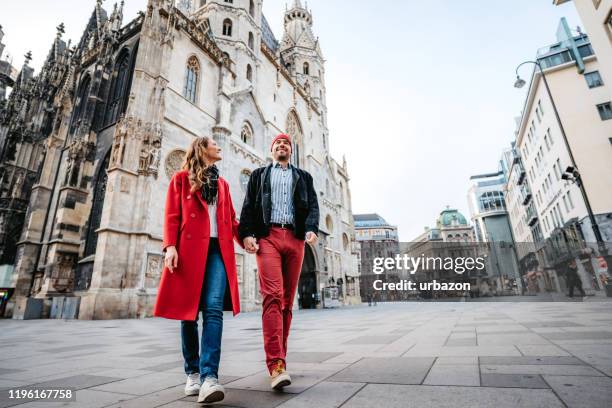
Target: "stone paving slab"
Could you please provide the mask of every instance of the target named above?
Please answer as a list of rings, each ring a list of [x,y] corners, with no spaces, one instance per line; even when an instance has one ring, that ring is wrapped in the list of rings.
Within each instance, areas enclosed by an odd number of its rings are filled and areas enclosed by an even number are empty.
[[[481,379],[482,386],[489,387],[498,387],[521,388],[550,388],[540,375],[528,374],[501,374],[491,373],[489,374],[482,374]]]
[[[418,384],[422,383],[430,368],[433,366],[434,358],[403,358],[365,358],[355,363],[331,377],[328,381],[357,382],[374,382],[396,384]]]
[[[539,374],[562,375],[598,376],[602,376],[603,374],[589,366],[577,365],[481,365],[480,367],[483,374],[489,373],[510,374]]]
[[[612,400],[612,379],[608,377],[550,376],[546,375],[542,377],[552,388],[569,408],[591,408],[610,407]]]
[[[381,384],[368,384],[341,407],[344,408],[369,408],[381,406],[379,401],[384,401],[384,408],[430,407],[443,408],[471,407],[522,408],[565,408],[551,390],[472,387],[454,387]]]
[[[532,356],[510,357],[491,357],[484,356],[479,358],[480,364],[487,365],[583,365],[582,361],[574,357],[558,356],[546,356],[536,357]]]

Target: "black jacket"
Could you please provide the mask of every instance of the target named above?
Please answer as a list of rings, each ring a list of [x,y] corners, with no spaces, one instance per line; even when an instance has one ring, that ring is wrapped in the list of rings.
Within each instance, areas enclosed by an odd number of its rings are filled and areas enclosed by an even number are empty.
[[[269,236],[271,213],[271,191],[270,176],[272,164],[268,165],[254,170],[249,179],[240,218],[239,234],[242,239],[249,236],[253,236],[257,238]],[[305,233],[311,231],[318,234],[319,216],[318,198],[313,186],[313,177],[304,170],[291,166],[293,181],[294,234],[299,239],[305,239]]]

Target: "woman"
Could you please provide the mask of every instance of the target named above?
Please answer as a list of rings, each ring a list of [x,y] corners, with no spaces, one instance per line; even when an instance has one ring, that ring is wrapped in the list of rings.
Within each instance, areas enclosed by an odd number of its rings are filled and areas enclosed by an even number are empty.
[[[165,253],[164,268],[153,315],[181,321],[182,350],[187,378],[185,389],[187,395],[198,395],[198,402],[210,403],[224,399],[224,388],[218,383],[218,376],[223,320],[223,310],[233,310],[234,316],[240,312],[239,295],[233,239],[238,237],[238,226],[228,184],[223,178],[219,177],[215,162],[221,160],[221,150],[212,138],[200,137],[191,142],[183,166],[171,179],[166,200],[163,237],[163,245]],[[199,347],[197,321],[200,310],[203,316],[203,331]]]

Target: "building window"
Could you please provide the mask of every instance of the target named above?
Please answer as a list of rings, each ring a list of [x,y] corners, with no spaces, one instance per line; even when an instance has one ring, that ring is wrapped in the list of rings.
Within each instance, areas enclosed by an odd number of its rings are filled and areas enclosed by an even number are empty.
[[[255,15],[255,5],[253,0],[250,0],[249,9],[249,13],[254,19]]]
[[[81,82],[78,88],[77,95],[74,105],[75,105],[71,119],[70,132],[74,132],[80,121],[85,114],[85,105],[86,105],[90,89],[91,79],[88,73]]]
[[[233,4],[233,0],[225,0],[225,3],[228,3]]]
[[[601,120],[607,120],[612,119],[612,106],[611,102],[607,102],[602,104],[598,104],[597,107]]]
[[[597,9],[598,9],[601,3],[601,0],[592,0],[593,4],[596,10]]]
[[[308,75],[309,75],[309,64],[306,62],[304,62],[303,67],[303,74]]]
[[[249,124],[245,123],[241,131],[241,140],[245,143],[251,145],[253,145],[253,132]]]
[[[248,46],[252,51],[254,48],[254,36],[252,32],[249,32],[248,37]]]
[[[539,101],[538,99],[538,107],[540,111],[540,112],[543,116],[544,113],[541,103],[540,99]]]
[[[197,89],[198,83],[198,77],[200,69],[199,63],[196,57],[192,56],[188,60],[186,68],[186,75],[184,87],[183,92],[183,96],[192,103],[196,102]]]
[[[574,209],[574,204],[571,197],[570,191],[567,192],[567,197],[569,205],[571,209]]]
[[[206,4],[206,0],[200,0],[200,7],[202,7]]]
[[[547,131],[548,140],[550,141],[551,146],[554,145],[554,141],[551,134],[550,128],[548,128]]]
[[[330,215],[327,215],[326,218],[326,226],[329,234],[332,234],[333,232],[333,223],[332,219]]]
[[[120,54],[115,64],[114,72],[113,72],[105,120],[105,125],[109,125],[117,121],[119,114],[125,111],[128,88],[130,80],[130,54],[126,48]]]
[[[247,64],[246,73],[246,77],[248,81],[252,81],[252,68],[250,64]]]
[[[584,76],[589,88],[593,88],[601,86],[603,86],[603,82],[601,77],[598,71],[594,71],[589,73],[585,73]]]
[[[222,33],[224,36],[228,36],[231,37],[232,35],[232,21],[229,19],[225,19],[223,22],[223,28]]]

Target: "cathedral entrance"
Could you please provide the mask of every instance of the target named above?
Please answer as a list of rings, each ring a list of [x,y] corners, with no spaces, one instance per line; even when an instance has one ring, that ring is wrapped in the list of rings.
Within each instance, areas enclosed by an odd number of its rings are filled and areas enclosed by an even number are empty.
[[[305,244],[305,252],[298,286],[299,306],[302,309],[309,309],[316,308],[319,301],[317,286],[316,271],[316,264],[314,254],[312,249],[309,244]]]

